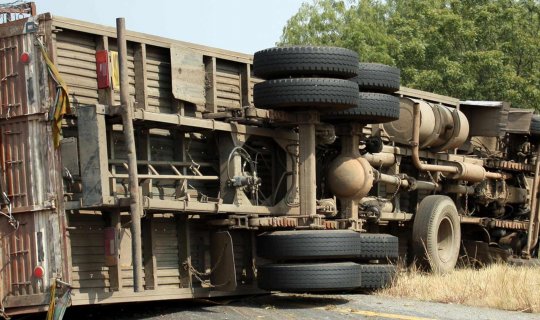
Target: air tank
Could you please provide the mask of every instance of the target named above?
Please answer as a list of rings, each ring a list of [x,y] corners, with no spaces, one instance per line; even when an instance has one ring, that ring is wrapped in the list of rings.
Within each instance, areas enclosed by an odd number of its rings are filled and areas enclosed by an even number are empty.
[[[398,120],[384,124],[384,129],[393,141],[400,144],[409,145],[412,138],[413,118],[413,106],[418,103],[420,107],[420,132],[419,145],[420,149],[430,149],[436,152],[443,151],[459,147],[466,141],[469,133],[469,123],[465,115],[457,109],[438,104],[429,103],[425,101],[421,100],[406,98],[400,98],[400,117]]]

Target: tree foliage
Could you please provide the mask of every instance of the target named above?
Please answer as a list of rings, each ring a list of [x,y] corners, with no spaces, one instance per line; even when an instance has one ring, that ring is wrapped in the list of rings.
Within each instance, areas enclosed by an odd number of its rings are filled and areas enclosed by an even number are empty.
[[[385,1],[369,0],[313,0],[303,4],[297,13],[288,21],[278,45],[329,45],[346,47],[359,52],[361,60],[367,62],[378,62],[398,66],[402,71],[402,84],[411,87],[466,99],[511,101],[514,106],[540,109],[540,0],[389,0]]]

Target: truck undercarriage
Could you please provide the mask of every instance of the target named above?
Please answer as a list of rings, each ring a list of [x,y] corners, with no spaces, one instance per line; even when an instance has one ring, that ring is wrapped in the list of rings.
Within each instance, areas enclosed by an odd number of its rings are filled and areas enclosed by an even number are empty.
[[[399,86],[399,70],[388,66],[359,62],[356,53],[342,48],[308,47],[271,48],[251,56],[125,31],[120,19],[118,30],[45,14],[0,24],[0,66],[2,107],[0,116],[3,207],[4,217],[0,217],[0,308],[10,314],[48,310],[53,286],[58,296],[70,291],[73,305],[240,295],[274,291],[311,292],[382,287],[393,279],[397,257],[416,261],[436,272],[449,272],[463,254],[479,261],[538,257],[538,194],[540,121],[531,111],[511,108],[507,102],[465,101]]]

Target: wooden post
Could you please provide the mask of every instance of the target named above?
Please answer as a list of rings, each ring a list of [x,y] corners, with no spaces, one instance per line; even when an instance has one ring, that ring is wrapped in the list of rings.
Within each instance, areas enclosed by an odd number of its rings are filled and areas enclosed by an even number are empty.
[[[142,208],[139,199],[140,198],[138,180],[137,162],[133,122],[133,107],[129,98],[129,84],[127,60],[127,42],[125,36],[125,22],[124,18],[117,18],[117,37],[119,53],[120,85],[120,97],[122,108],[122,117],[123,129],[127,151],[128,160],[130,201],[132,245],[134,289],[136,293],[144,290],[143,285],[141,223],[141,214]]]

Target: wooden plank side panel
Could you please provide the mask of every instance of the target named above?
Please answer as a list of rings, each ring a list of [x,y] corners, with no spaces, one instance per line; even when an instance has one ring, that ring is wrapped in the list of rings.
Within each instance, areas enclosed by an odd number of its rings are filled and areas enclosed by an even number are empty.
[[[67,30],[65,30],[56,34],[56,52],[57,60],[56,62],[58,69],[62,75],[66,75],[65,80],[69,90],[70,101],[73,105],[96,104],[98,103],[97,81],[95,67],[96,62],[95,55],[97,43],[96,36],[89,34]]]
[[[181,264],[179,260],[178,239],[176,219],[171,217],[172,218],[155,218],[153,229],[154,238],[156,242],[155,249],[155,254],[157,265],[157,277],[158,285],[160,288],[164,285],[173,285],[178,288],[180,285],[180,272],[179,268]]]
[[[101,215],[83,214],[69,215],[69,221],[70,225],[73,229],[69,231],[69,235],[71,242],[73,285],[77,288],[79,288],[75,291],[84,292],[97,289],[108,291],[110,287],[109,268],[105,264],[104,234],[105,222]]]
[[[218,108],[223,109],[237,109],[242,107],[242,89],[241,74],[242,72],[241,67],[242,65],[223,60],[218,59],[216,67],[216,95]]]
[[[127,56],[128,78],[128,82],[129,86],[128,90],[131,101],[134,102],[136,99],[135,74],[135,44],[128,42],[127,47]],[[120,88],[113,88],[113,105],[120,105],[120,94],[119,92]],[[117,42],[115,38],[108,38],[109,41],[108,46],[110,51],[118,51]]]
[[[176,113],[173,107],[173,102],[171,67],[171,60],[169,50],[152,46],[147,46],[146,55],[146,60],[148,93],[148,110],[153,112],[168,113]]]

